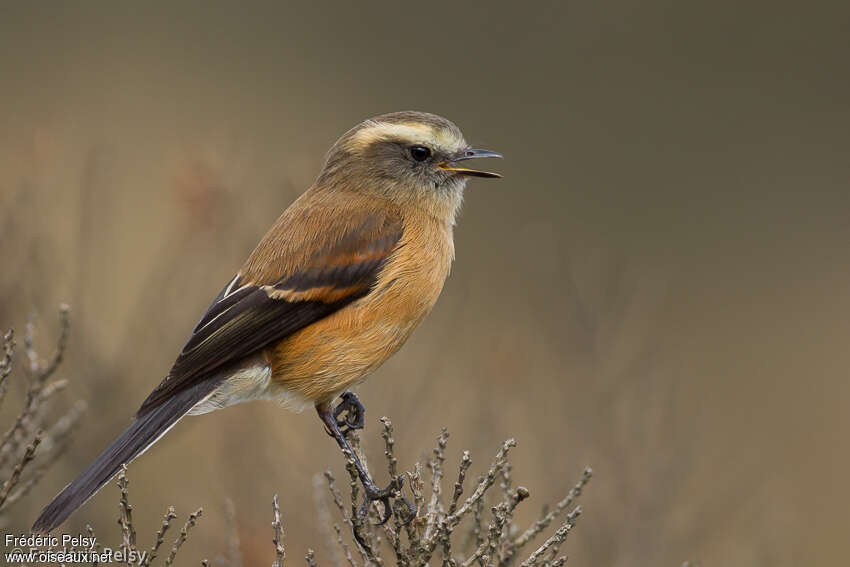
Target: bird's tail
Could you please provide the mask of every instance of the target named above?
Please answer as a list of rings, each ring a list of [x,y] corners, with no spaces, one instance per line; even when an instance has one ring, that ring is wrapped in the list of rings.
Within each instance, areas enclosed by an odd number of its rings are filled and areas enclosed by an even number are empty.
[[[32,527],[32,533],[48,533],[64,521],[72,513],[81,506],[112,478],[117,474],[123,464],[127,464],[156,442],[198,402],[214,390],[219,382],[215,380],[207,380],[179,392],[142,415],[138,415],[136,421],[105,449],[87,469],[68,485],[45,507]]]

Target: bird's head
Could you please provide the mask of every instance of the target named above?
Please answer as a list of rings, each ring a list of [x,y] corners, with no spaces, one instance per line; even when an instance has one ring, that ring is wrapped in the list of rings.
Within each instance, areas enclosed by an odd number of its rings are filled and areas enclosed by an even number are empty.
[[[470,159],[503,156],[493,151],[470,148],[458,127],[450,121],[437,115],[422,112],[406,111],[378,116],[365,121],[345,133],[330,150],[317,184],[377,194],[396,202],[424,206],[431,209],[451,209],[452,217],[462,201],[463,190],[469,177],[500,178],[499,174],[467,167]]]

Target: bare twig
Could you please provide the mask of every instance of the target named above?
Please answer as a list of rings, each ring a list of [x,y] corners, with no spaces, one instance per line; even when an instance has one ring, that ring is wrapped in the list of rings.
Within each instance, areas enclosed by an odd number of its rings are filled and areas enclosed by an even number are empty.
[[[2,509],[13,488],[17,485],[25,468],[33,459],[36,449],[41,441],[41,432],[37,432],[32,442],[27,447],[23,455],[19,461],[15,466],[10,477],[5,481],[0,489],[0,509]]]
[[[483,532],[483,500],[478,500],[474,506],[473,519],[473,525],[472,529],[476,547],[481,547],[484,541]],[[483,482],[484,477],[479,477],[478,482],[479,484]]]
[[[145,558],[142,565],[145,567],[151,565],[152,561],[156,558],[159,550],[164,540],[164,537],[170,527],[172,520],[176,519],[177,515],[174,507],[170,506],[163,517],[160,528],[157,532],[155,541],[150,551]]]
[[[345,557],[351,567],[358,567],[358,566],[350,551],[349,546],[345,542],[342,536],[342,533],[338,523],[333,525],[334,529],[337,535],[337,541],[339,545],[342,549]]]
[[[581,513],[581,508],[578,507],[571,512],[567,514],[566,520],[562,526],[523,562],[521,563],[520,567],[532,567],[549,548],[554,546],[556,550],[566,539],[570,531],[574,526],[577,519]]]
[[[362,562],[347,541],[341,524],[333,523],[332,550],[340,552],[338,567],[383,567],[382,548],[390,547],[394,553],[396,567],[426,567],[438,549],[441,556],[441,567],[474,567],[477,562],[482,567],[510,567],[520,544],[524,544],[543,531],[561,511],[575,501],[590,478],[591,472],[588,468],[582,478],[562,501],[519,537],[515,537],[514,512],[517,506],[528,498],[530,492],[522,486],[512,487],[512,475],[508,463],[508,453],[516,442],[511,438],[503,443],[486,473],[480,476],[473,492],[463,501],[465,479],[471,467],[471,459],[468,450],[462,454],[451,496],[444,510],[440,497],[448,433],[443,430],[430,460],[432,497],[425,512],[433,517],[430,528],[414,523],[407,531],[409,537],[404,541],[403,530],[384,525],[385,541],[375,527],[379,516],[375,507],[370,508],[370,517],[362,522],[355,519],[358,511],[359,479],[350,454],[346,455],[346,467],[349,477],[350,503],[344,498],[331,471],[325,472],[328,496],[319,500],[320,521],[326,526],[331,521],[328,509],[321,504],[329,498],[347,526],[353,530],[356,549]],[[582,510],[576,507],[567,514],[564,523],[518,567],[562,567],[566,558],[558,555]],[[133,527],[132,508],[128,500],[126,466],[119,475],[122,546],[128,552],[136,550],[136,532]],[[283,567],[285,559],[284,533],[278,496],[272,498],[274,557],[272,567]],[[176,517],[173,507],[168,509],[150,552],[142,555],[140,565],[150,567],[156,557],[171,523]],[[188,518],[164,563],[166,567],[170,566],[202,513],[200,509]],[[384,419],[385,454],[390,475],[396,474],[398,466],[394,459],[391,421]],[[460,548],[457,528],[468,517],[466,536],[476,545],[465,558],[453,554],[453,548]],[[420,466],[418,462],[410,476],[412,493],[417,501],[424,500]],[[496,499],[496,504],[490,505],[489,523],[484,527],[485,498]],[[231,565],[238,565],[234,548],[238,548],[238,542],[232,538],[229,542]],[[304,557],[308,567],[317,567],[315,554],[311,548]],[[228,524],[235,527],[235,514],[231,503],[227,505]],[[359,455],[360,447],[353,435],[353,454]],[[501,490],[492,490],[498,479]],[[317,477],[317,488],[321,488],[321,479]]]
[[[433,458],[429,461],[428,466],[431,471],[432,482],[431,483],[432,492],[426,515],[426,525],[424,538],[426,541],[434,538],[434,531],[437,526],[437,521],[441,514],[442,510],[440,499],[441,493],[441,482],[443,475],[443,467],[445,460],[445,450],[449,434],[447,430],[443,428],[437,440],[437,445],[433,451]]]
[[[59,310],[60,318],[60,332],[54,352],[47,366],[42,369],[42,381],[46,381],[56,370],[63,360],[67,346],[70,327],[70,307],[66,304],[60,304]]]
[[[340,551],[337,546],[331,530],[332,519],[331,514],[325,494],[325,487],[326,483],[329,491],[331,494],[331,499],[335,501],[334,496],[336,492],[334,480],[332,472],[328,469],[323,475],[315,474],[313,478],[313,488],[314,504],[317,514],[317,521],[320,529],[326,541],[326,545],[329,552],[333,554],[333,563],[336,567],[340,567],[343,559]],[[338,509],[341,509],[341,513],[345,516],[345,510],[341,503],[341,496],[339,496],[339,504],[337,504]],[[325,482],[321,481],[323,476],[325,477]]]
[[[508,493],[507,499],[504,503],[504,520],[500,537],[500,546],[498,552],[499,563],[504,564],[509,561],[514,556],[516,548],[511,538],[510,528],[513,520],[513,513],[517,505],[529,497],[530,493],[525,487],[519,486],[515,490]]]
[[[448,524],[453,525],[457,524],[466,514],[470,512],[475,503],[483,497],[485,493],[494,482],[497,475],[506,462],[507,455],[510,449],[516,446],[516,440],[512,438],[505,441],[497,454],[493,463],[487,474],[473,493],[456,512],[448,517]]]
[[[393,437],[393,428],[392,423],[388,417],[381,417],[380,421],[385,426],[382,435],[385,442],[385,455],[387,458],[388,466],[388,470],[391,480],[398,476],[397,469],[397,459],[394,454],[394,447],[395,441]]]
[[[123,464],[117,478],[117,486],[119,487],[121,495],[119,503],[120,515],[117,523],[121,526],[122,536],[122,547],[125,551],[124,556],[130,565],[129,552],[136,550],[136,534],[132,519],[132,505],[129,504],[128,497],[128,486],[129,482],[126,476],[127,466]]]
[[[62,388],[62,384],[49,385],[44,393],[46,381],[59,365],[66,349],[69,327],[69,308],[63,304],[60,308],[60,318],[61,330],[55,351],[50,364],[45,365],[41,363],[34,347],[35,324],[33,315],[28,320],[24,341],[25,351],[29,361],[27,369],[30,381],[23,408],[16,418],[11,428],[6,431],[0,441],[0,469],[18,454],[21,444],[26,442],[36,425],[38,410],[44,411],[46,407],[44,403],[54,392]],[[4,339],[4,361],[12,355],[10,343]],[[11,359],[3,368],[11,368]],[[10,341],[14,336],[7,332]]]
[[[541,532],[549,526],[553,520],[557,517],[577,499],[581,494],[583,489],[590,480],[592,476],[592,469],[588,467],[584,470],[581,478],[574,487],[570,490],[565,498],[559,502],[553,510],[545,514],[517,538],[514,543],[514,547],[517,551],[532,540]]]
[[[467,471],[471,465],[471,460],[469,451],[464,451],[462,456],[457,480],[455,484],[451,502],[448,512],[449,515],[453,515],[456,511],[458,502],[460,497],[463,493],[463,487]]]
[[[230,498],[225,498],[225,515],[227,526],[227,536],[228,552],[227,563],[228,567],[242,567],[242,561],[235,506],[233,502]]]
[[[188,536],[190,529],[196,525],[197,521],[202,515],[204,509],[200,508],[195,513],[190,514],[179,535],[175,541],[170,553],[165,562],[165,567],[172,565],[177,554],[180,548],[185,542]]]
[[[0,404],[2,403],[7,391],[7,379],[13,367],[13,357],[15,344],[14,339],[14,331],[10,329],[3,335],[3,355],[0,359]]]
[[[276,493],[273,498],[273,519],[272,526],[275,534],[273,540],[272,540],[275,547],[275,558],[271,567],[282,567],[285,557],[285,549],[283,545],[283,530],[281,522],[279,505],[278,500],[278,496]]]
[[[414,498],[414,504],[419,512],[411,524],[411,527],[415,533],[415,538],[417,543],[421,536],[425,521],[423,517],[423,513],[425,504],[425,496],[424,481],[422,477],[422,465],[418,461],[414,466],[414,471],[408,474],[410,480],[409,485]]]
[[[87,524],[86,526],[86,530],[92,544],[88,550],[91,551],[99,555],[100,555],[102,548],[95,535],[93,528]],[[97,567],[99,562],[96,557],[92,562],[92,567]]]

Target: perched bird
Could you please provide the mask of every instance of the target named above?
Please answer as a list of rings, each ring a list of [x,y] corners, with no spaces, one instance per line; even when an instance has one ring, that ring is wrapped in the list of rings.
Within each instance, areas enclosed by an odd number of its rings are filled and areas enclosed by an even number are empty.
[[[200,414],[245,401],[266,399],[297,407],[313,404],[326,428],[346,454],[354,456],[343,432],[363,426],[364,407],[350,390],[399,349],[437,301],[454,258],[453,229],[468,177],[497,178],[499,174],[462,167],[467,159],[502,156],[492,151],[469,148],[459,128],[444,118],[428,113],[407,111],[383,115],[365,121],[348,131],[334,144],[315,183],[285,210],[198,322],[167,376],[142,403],[133,423],[43,510],[31,529],[39,534],[51,531],[91,497],[125,465],[150,447],[186,414]],[[389,500],[399,485],[379,489],[356,458],[355,462],[365,493],[362,514],[374,500],[383,502],[385,522],[392,512]]]

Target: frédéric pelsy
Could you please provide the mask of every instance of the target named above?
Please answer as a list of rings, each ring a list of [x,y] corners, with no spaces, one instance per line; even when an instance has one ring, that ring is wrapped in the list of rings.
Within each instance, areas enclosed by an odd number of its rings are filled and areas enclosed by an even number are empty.
[[[7,547],[28,548],[56,547],[60,545],[64,547],[80,548],[87,549],[94,547],[96,543],[96,537],[79,535],[63,534],[61,536],[51,535],[41,535],[23,534],[19,535],[11,534],[5,534],[5,544]]]

